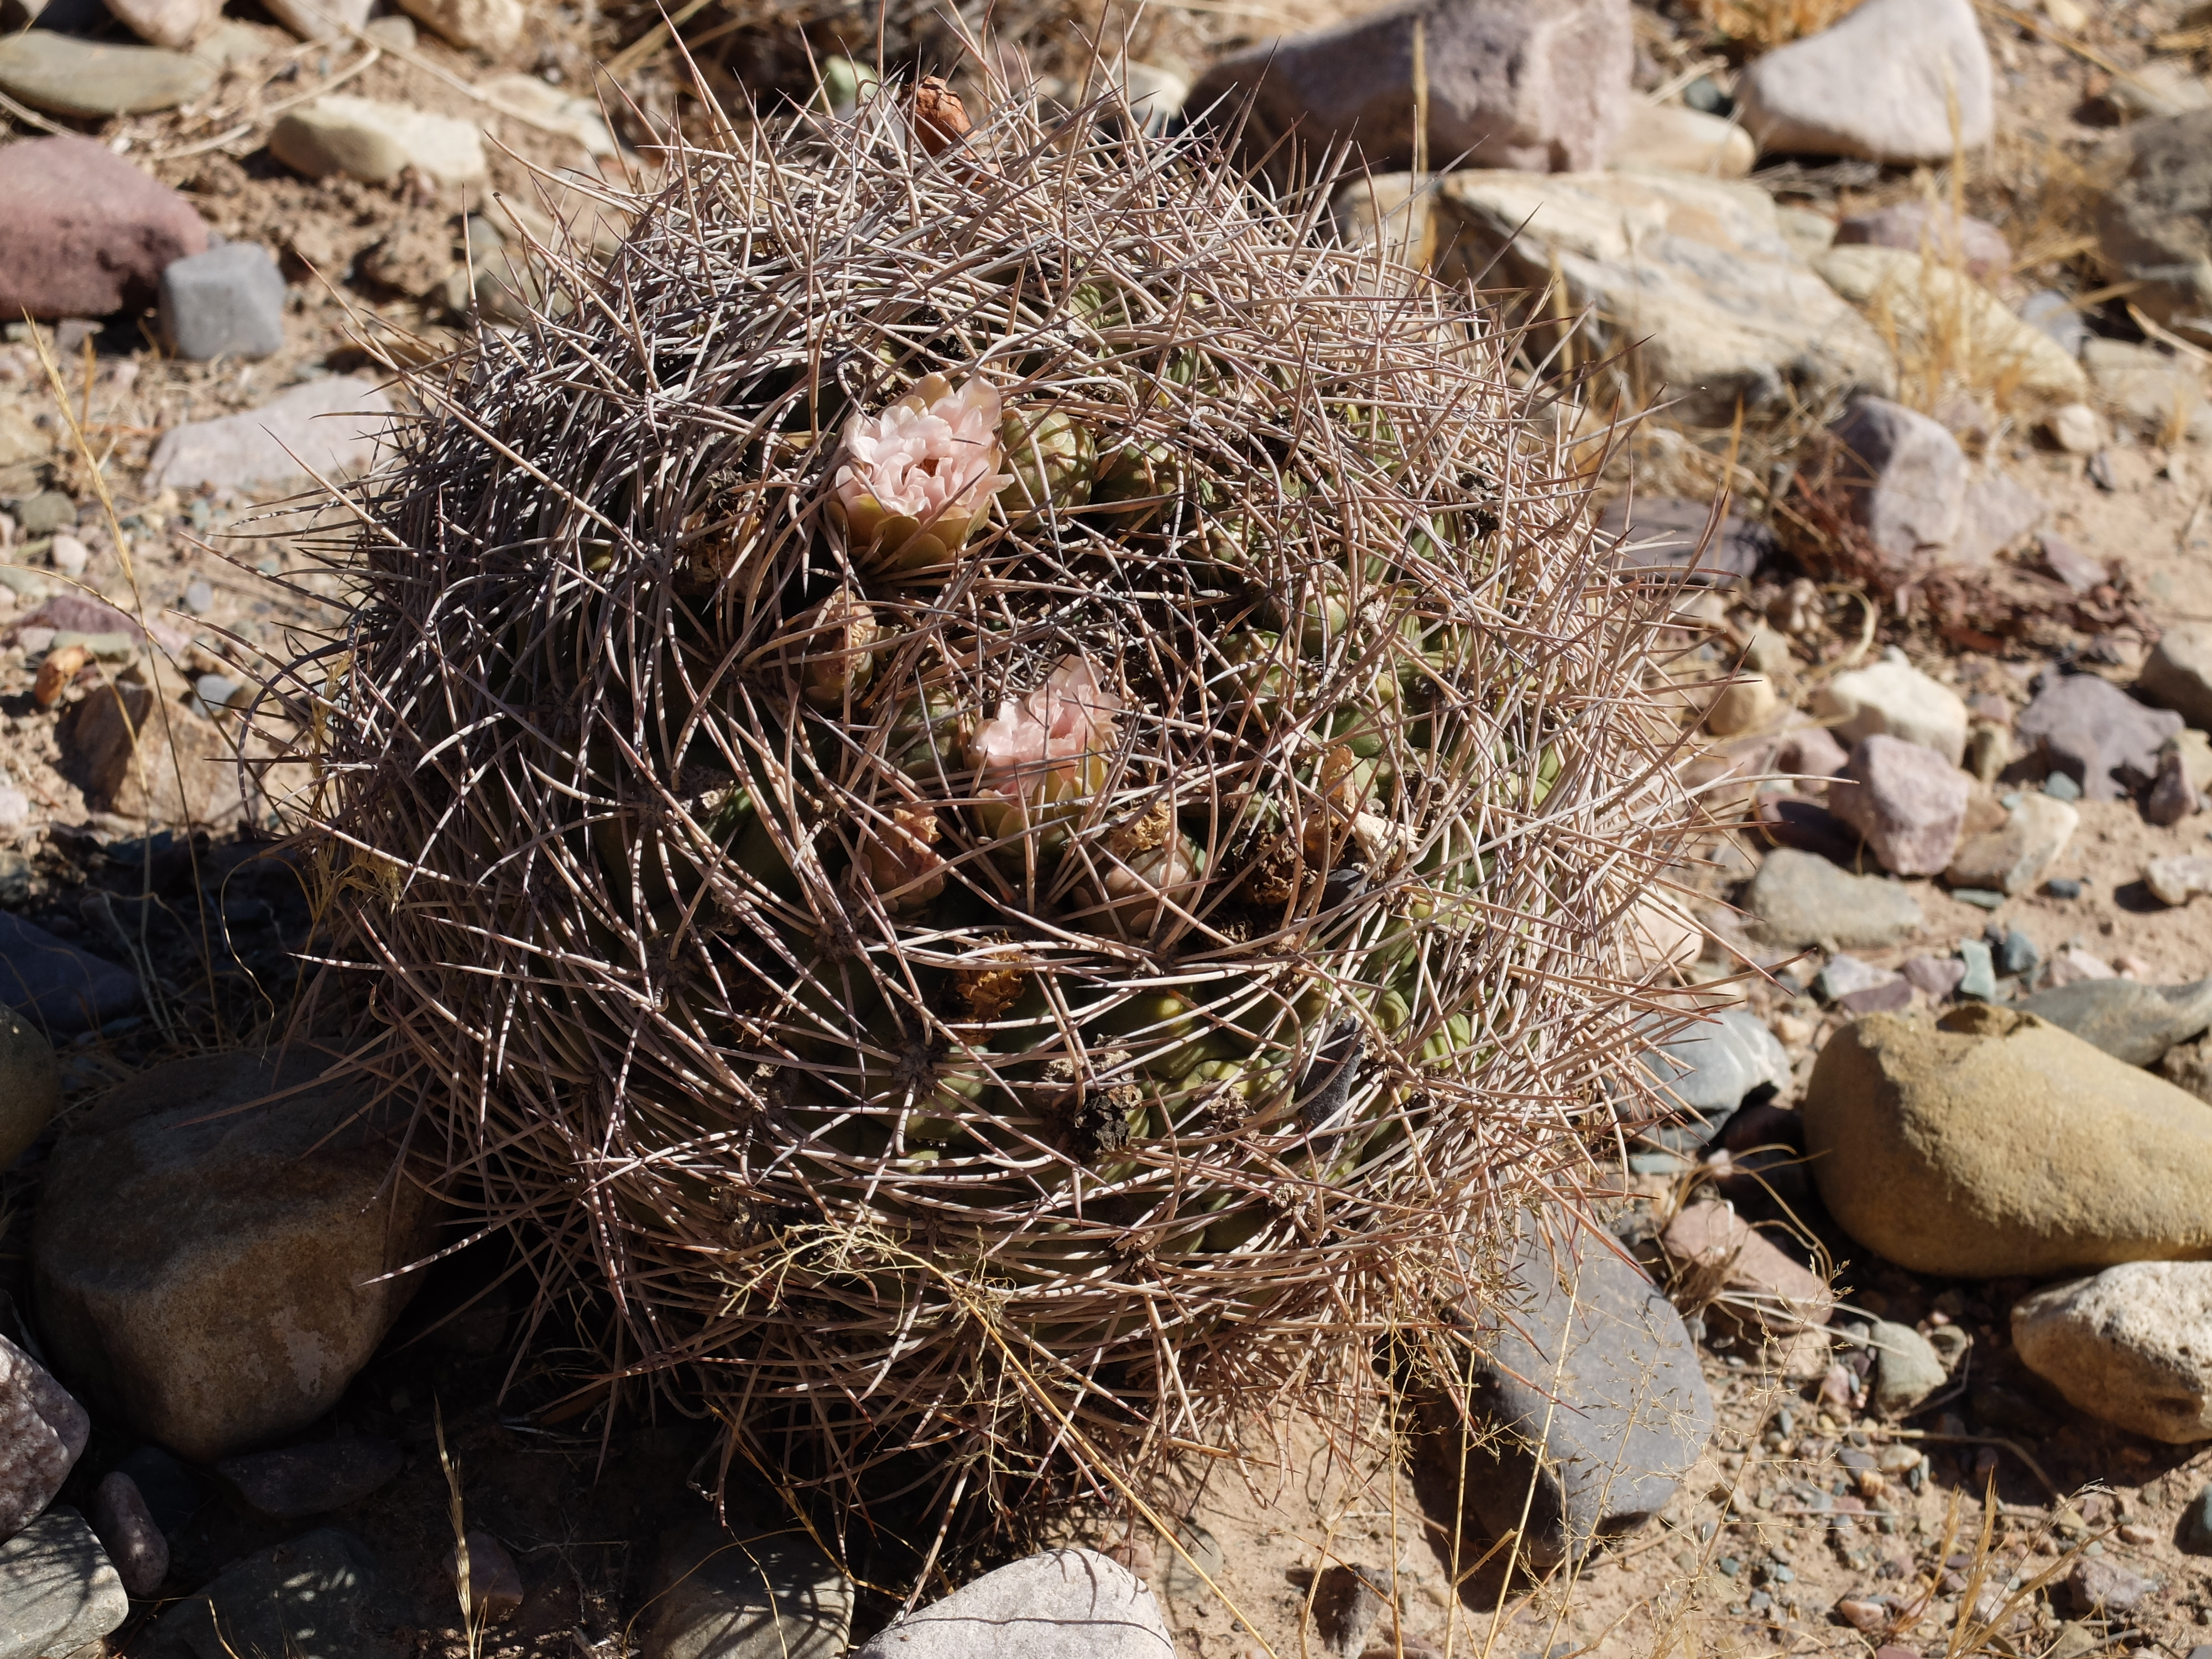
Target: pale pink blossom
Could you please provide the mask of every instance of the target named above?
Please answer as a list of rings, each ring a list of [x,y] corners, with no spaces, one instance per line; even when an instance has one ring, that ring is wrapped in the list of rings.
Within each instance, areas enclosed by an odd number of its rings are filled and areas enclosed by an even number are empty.
[[[834,476],[832,505],[856,551],[876,554],[896,569],[941,562],[963,546],[1011,475],[1001,475],[1000,400],[996,388],[981,376],[970,378],[956,393],[946,376],[933,373],[876,416],[855,412],[845,431],[843,461]]]
[[[1119,694],[1102,681],[1094,665],[1085,656],[1064,658],[1041,687],[1020,698],[1002,700],[995,718],[981,723],[970,742],[970,760],[981,769],[980,793],[1007,804],[998,813],[998,833],[1006,833],[1007,817],[1021,823],[1028,815],[1010,809],[1057,806],[1087,798],[1103,789],[1117,739],[1116,719],[1122,708]]]

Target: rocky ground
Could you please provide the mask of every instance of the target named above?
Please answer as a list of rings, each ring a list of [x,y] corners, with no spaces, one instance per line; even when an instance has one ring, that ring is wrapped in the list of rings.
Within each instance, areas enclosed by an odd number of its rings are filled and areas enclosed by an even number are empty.
[[[1609,1139],[1595,1231],[1529,1240],[1516,1269],[1528,1303],[1475,1378],[1481,1443],[1425,1417],[1334,1449],[1302,1436],[1188,1476],[1172,1547],[1121,1517],[1074,1518],[1050,1541],[1101,1549],[970,1586],[970,1612],[1127,1602],[1098,1654],[1768,1653],[2191,1654],[2212,1639],[2212,416],[2204,401],[2210,26],[2178,4],[1652,4],[1457,0],[1424,13],[1429,81],[1416,100],[1402,8],[1264,47],[1337,11],[1122,19],[1147,115],[1257,88],[1257,137],[1360,117],[1375,179],[1339,197],[1337,222],[1437,270],[1514,288],[1547,420],[1588,456],[1606,532],[1671,595],[1669,681],[1715,824],[1647,930],[1678,1008],[1729,1012],[1653,1060],[1685,1115]],[[287,505],[310,480],[358,470],[405,393],[392,363],[459,361],[526,313],[543,249],[588,258],[656,176],[659,124],[709,131],[708,111],[639,25],[512,0],[313,6],[12,1],[38,24],[0,40],[0,964],[21,1012],[0,1058],[0,1654],[834,1654],[884,1625],[915,1558],[892,1514],[854,1542],[857,1587],[732,1478],[737,1537],[705,1531],[710,1425],[609,1413],[565,1369],[574,1332],[524,1323],[521,1265],[479,1243],[439,1259],[416,1296],[363,1284],[455,1240],[373,1198],[382,1166],[347,1163],[351,1102],[313,1087],[251,1121],[219,1115],[270,1080],[221,1055],[314,1030],[312,951],[328,876],[281,841],[301,767],[289,664],[343,622],[331,514]],[[808,91],[799,37],[745,13],[690,35],[714,90]],[[1064,30],[1025,41],[1040,92],[1069,94],[1083,67]],[[984,1652],[958,1608],[895,1651]],[[807,25],[819,61],[858,39],[836,13]],[[477,1632],[455,1595],[455,1531],[468,1535]],[[1516,43],[1511,70],[1455,46],[1487,29]],[[1532,1476],[1512,1437],[1543,1441],[1554,1461]],[[838,58],[824,102],[860,88]]]

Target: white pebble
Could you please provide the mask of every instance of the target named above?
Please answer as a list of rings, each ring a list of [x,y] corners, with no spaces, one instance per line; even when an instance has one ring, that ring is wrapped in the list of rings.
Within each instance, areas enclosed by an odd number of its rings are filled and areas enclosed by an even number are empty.
[[[90,550],[76,537],[64,532],[56,533],[52,538],[49,556],[52,567],[71,580],[81,579],[90,560]]]

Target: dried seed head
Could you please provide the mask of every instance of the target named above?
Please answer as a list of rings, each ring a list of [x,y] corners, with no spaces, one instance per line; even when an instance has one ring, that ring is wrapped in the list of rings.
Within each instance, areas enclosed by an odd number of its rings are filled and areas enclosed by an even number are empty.
[[[973,130],[962,102],[940,77],[923,77],[915,87],[911,103],[914,128],[922,147],[927,155],[937,156],[960,144]]]

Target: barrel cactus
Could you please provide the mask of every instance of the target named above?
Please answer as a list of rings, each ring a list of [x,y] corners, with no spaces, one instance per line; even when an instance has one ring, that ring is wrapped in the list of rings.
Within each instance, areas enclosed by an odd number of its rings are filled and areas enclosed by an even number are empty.
[[[845,123],[809,115],[716,151],[683,149],[611,262],[547,248],[547,297],[525,327],[485,338],[467,374],[426,370],[393,460],[360,487],[349,566],[367,593],[343,648],[297,677],[321,760],[313,809],[342,908],[374,986],[378,1074],[421,1103],[414,1144],[446,1157],[455,1194],[527,1237],[550,1285],[579,1273],[609,1297],[608,1372],[661,1380],[793,1479],[854,1480],[880,1457],[935,1446],[945,1480],[992,1493],[1068,1451],[1124,1466],[1226,1435],[1242,1409],[1371,1387],[1374,1337],[1449,1304],[1524,1186],[1574,1187],[1632,1022],[1623,939],[1681,813],[1640,687],[1648,618],[1606,572],[1577,477],[1534,422],[1481,313],[1335,241],[1310,204],[1266,201],[1200,145],[1012,106],[950,137],[911,122],[889,88]]]

